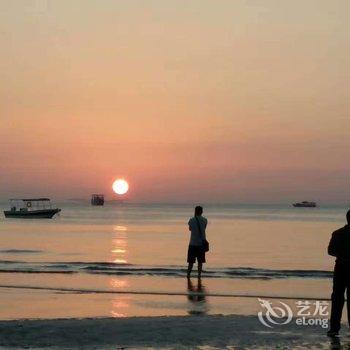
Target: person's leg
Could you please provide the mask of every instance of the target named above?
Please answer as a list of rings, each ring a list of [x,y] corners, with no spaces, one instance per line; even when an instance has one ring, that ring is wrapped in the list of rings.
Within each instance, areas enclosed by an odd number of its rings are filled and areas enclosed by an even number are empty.
[[[198,261],[198,279],[201,279],[202,267],[202,262]]]
[[[193,268],[194,262],[195,264],[195,259],[194,250],[192,246],[189,246],[188,249],[187,259],[188,265],[187,274],[187,278],[190,278],[191,273]]]
[[[187,274],[187,278],[190,278],[191,273],[193,268],[193,264],[194,263],[190,262],[188,264]]]
[[[346,283],[345,282],[346,276],[344,276],[342,269],[340,265],[336,265],[334,270],[333,283],[332,303],[331,312],[330,327],[330,331],[335,332],[339,332],[341,325],[341,320],[342,312],[344,304],[344,295],[346,287]]]
[[[205,252],[203,248],[201,246],[198,251],[198,255],[197,259],[198,263],[198,278],[200,281],[202,272],[203,267],[203,263],[205,263],[206,262],[205,257]]]
[[[346,268],[345,266],[346,280],[346,286],[347,292],[346,290],[347,300],[347,308],[348,324],[350,328],[350,264],[347,264]]]
[[[347,289],[347,308],[348,322],[349,328],[350,326],[350,287],[348,284]]]

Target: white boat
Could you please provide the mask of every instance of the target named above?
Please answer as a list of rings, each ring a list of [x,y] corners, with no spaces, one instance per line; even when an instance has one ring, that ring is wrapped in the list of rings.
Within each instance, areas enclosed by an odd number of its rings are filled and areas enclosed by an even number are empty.
[[[52,206],[49,198],[26,198],[24,199],[10,199],[10,210],[4,211],[5,218],[29,218],[27,219],[35,218],[42,219],[47,218],[51,218],[62,210],[58,208],[52,208]]]

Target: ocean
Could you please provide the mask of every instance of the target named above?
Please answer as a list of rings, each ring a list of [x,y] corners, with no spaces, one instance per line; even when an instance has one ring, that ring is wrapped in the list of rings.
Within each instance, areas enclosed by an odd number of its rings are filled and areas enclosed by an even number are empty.
[[[67,201],[57,204],[62,210],[60,215],[51,220],[32,220],[0,218],[0,319],[55,317],[166,315],[181,315],[194,311],[199,306],[187,299],[189,292],[206,294],[206,303],[201,302],[198,312],[226,314],[256,312],[256,297],[326,299],[330,298],[332,270],[335,259],[327,255],[327,247],[332,231],[344,225],[346,208],[294,208],[290,206],[246,205],[204,205],[204,214],[208,219],[207,237],[210,242],[210,249],[204,269],[202,283],[198,285],[196,279],[189,285],[186,279],[186,259],[189,234],[187,223],[193,212],[193,205],[143,204],[108,202],[102,207],[93,207],[86,201]],[[2,209],[7,209],[7,204],[1,203]],[[237,298],[238,302],[232,302],[232,298]]]

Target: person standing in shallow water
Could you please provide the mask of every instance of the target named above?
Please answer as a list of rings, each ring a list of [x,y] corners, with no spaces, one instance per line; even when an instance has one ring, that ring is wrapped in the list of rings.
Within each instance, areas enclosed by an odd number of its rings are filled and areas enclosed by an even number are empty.
[[[333,232],[328,248],[328,254],[337,258],[334,269],[333,282],[332,304],[330,324],[330,329],[327,334],[328,336],[333,337],[338,336],[341,325],[342,312],[345,301],[344,295],[347,291],[347,304],[348,322],[350,327],[350,210],[346,214],[347,220],[347,225]]]
[[[206,234],[207,220],[203,215],[202,217],[203,209],[201,206],[196,206],[195,209],[194,217],[190,218],[188,224],[190,233],[191,232],[187,258],[188,266],[187,274],[187,278],[190,278],[194,263],[195,263],[197,259],[198,266],[198,279],[202,278],[201,277],[202,269],[202,264],[206,262],[205,257],[205,250],[203,242],[206,238]]]

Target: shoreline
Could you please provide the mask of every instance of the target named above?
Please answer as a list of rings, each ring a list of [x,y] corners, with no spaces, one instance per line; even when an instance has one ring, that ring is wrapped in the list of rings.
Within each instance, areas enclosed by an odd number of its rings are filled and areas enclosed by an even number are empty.
[[[0,289],[38,290],[40,291],[57,292],[79,293],[84,294],[121,294],[132,295],[177,296],[190,296],[209,297],[232,298],[251,298],[255,299],[260,298],[276,299],[281,300],[298,300],[327,301],[331,301],[330,297],[326,298],[305,296],[300,296],[270,295],[237,293],[233,294],[223,293],[184,292],[158,291],[153,291],[151,292],[139,290],[111,290],[89,289],[84,289],[56,287],[48,287],[24,285],[6,285],[0,284]]]
[[[287,349],[328,349],[333,341],[326,337],[326,330],[321,327],[309,326],[298,326],[293,322],[283,326],[277,326],[273,329],[265,328],[258,320],[257,316],[227,315],[196,315],[192,316],[129,317],[125,318],[100,318],[37,320],[24,320],[0,321],[0,347],[12,348],[45,348],[52,349],[77,348],[92,349],[101,348],[105,349],[128,348],[158,348],[195,349],[201,347],[227,349],[234,347],[240,347],[252,349],[282,348]],[[350,339],[342,338],[338,341],[348,344]]]

